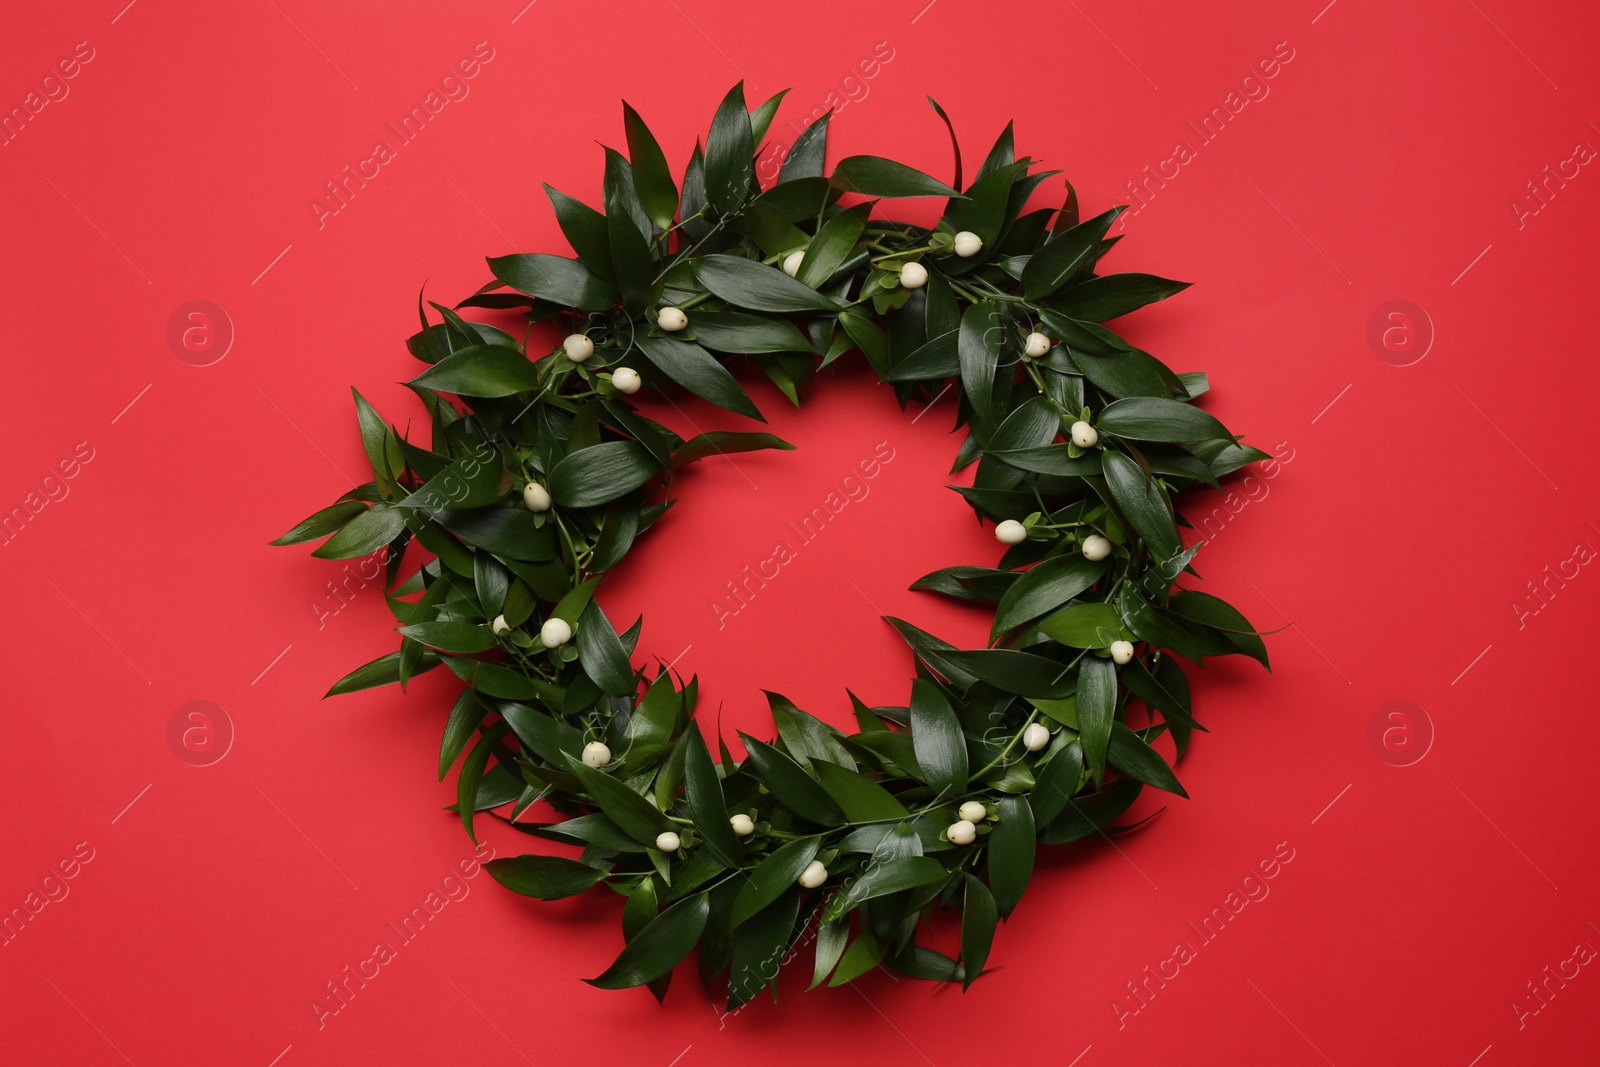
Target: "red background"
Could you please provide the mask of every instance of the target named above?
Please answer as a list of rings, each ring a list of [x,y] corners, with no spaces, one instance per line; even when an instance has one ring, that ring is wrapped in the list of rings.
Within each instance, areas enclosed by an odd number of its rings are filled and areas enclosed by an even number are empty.
[[[1600,178],[1567,159],[1598,146],[1593,12],[1578,4],[1464,0],[1207,4],[835,2],[775,8],[721,0],[314,4],[299,0],[213,5],[114,1],[21,7],[0,37],[0,106],[18,107],[79,41],[94,55],[0,150],[9,353],[0,508],[39,507],[0,546],[8,593],[0,907],[59,893],[0,949],[7,1062],[312,1064],[821,1062],[968,1063],[1554,1064],[1593,1061],[1600,975],[1543,980],[1600,944],[1591,644],[1600,610],[1593,449],[1592,249],[1600,228]],[[794,86],[772,139],[839,99],[831,157],[873,150],[948,176],[948,145],[923,93],[947,106],[974,165],[1013,116],[1020,150],[1064,169],[1096,212],[1186,139],[1196,155],[1130,219],[1115,263],[1197,283],[1123,325],[1176,369],[1212,372],[1211,411],[1289,461],[1241,489],[1198,563],[1211,589],[1269,628],[1275,672],[1221,662],[1196,679],[1197,708],[1210,727],[1180,770],[1191,795],[1135,836],[1051,853],[971,993],[874,976],[857,987],[803,994],[809,958],[784,973],[782,995],[724,1019],[685,972],[667,1003],[585,987],[621,945],[612,898],[539,906],[480,875],[335,1015],[311,1005],[471,852],[432,773],[452,678],[320,701],[332,679],[393,645],[378,589],[329,598],[337,567],[264,542],[348,487],[362,469],[348,384],[403,421],[416,290],[453,303],[484,280],[483,254],[561,248],[540,180],[597,203],[603,143],[622,144],[619,97],[639,107],[679,168],[723,92],[742,75],[754,100]],[[878,614],[898,614],[957,641],[980,641],[982,620],[905,586],[939,565],[994,563],[999,548],[943,483],[953,449],[948,401],[916,423],[859,373],[822,381],[802,420],[763,382],[752,393],[796,451],[705,462],[602,600],[622,625],[646,613],[642,651],[697,673],[726,726],[767,733],[763,686],[844,724],[846,684],[870,701],[904,700],[909,656]],[[882,440],[895,456],[823,534],[719,629],[711,601]],[[481,41],[494,53],[455,99],[321,227],[308,205]],[[197,298],[222,307],[234,334],[224,359],[196,367],[168,343],[168,317]],[[218,704],[234,731],[224,759],[195,767],[167,739],[173,711],[192,699]],[[1294,855],[1212,943],[1190,929],[1276,849]],[[1190,130],[1277,49],[1293,52],[1210,144]],[[1183,941],[1196,956],[1141,1005],[1125,988]],[[1387,341],[1369,342],[1369,318],[1392,299],[1418,306]],[[685,405],[675,424],[735,427],[738,417]],[[68,480],[44,480],[83,441],[93,456]],[[77,849],[92,856],[69,881],[42,881]],[[520,850],[520,836],[484,825],[497,855]],[[1405,717],[1368,724],[1388,701],[1412,702]],[[1551,569],[1544,599],[1511,606]]]

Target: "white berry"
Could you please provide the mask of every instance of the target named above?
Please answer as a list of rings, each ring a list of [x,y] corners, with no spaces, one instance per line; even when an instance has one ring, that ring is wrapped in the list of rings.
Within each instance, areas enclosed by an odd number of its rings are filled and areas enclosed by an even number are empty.
[[[983,242],[979,235],[970,231],[961,231],[955,234],[953,241],[953,249],[957,255],[964,258],[974,256],[983,249]]]
[[[987,816],[987,810],[981,802],[975,801],[967,801],[962,804],[958,810],[961,819],[974,824],[984,820]]]
[[[552,498],[545,486],[536,482],[530,482],[523,488],[523,497],[524,503],[528,510],[535,512],[542,512],[548,510],[552,504]]]
[[[658,314],[657,321],[660,328],[668,332],[676,332],[685,329],[688,324],[688,318],[684,311],[674,306],[661,308]]]
[[[545,648],[554,649],[567,643],[572,637],[572,628],[566,621],[558,618],[552,618],[545,621],[540,630],[540,639]]]
[[[1112,553],[1112,543],[1104,537],[1097,534],[1092,534],[1084,539],[1081,546],[1083,555],[1091,561],[1098,561],[1106,558]]]
[[[636,370],[628,367],[619,367],[612,371],[611,378],[613,387],[619,392],[625,394],[634,394],[642,387],[642,379]]]
[[[995,529],[995,537],[1004,544],[1013,545],[1021,543],[1027,539],[1027,530],[1023,524],[1015,520],[1008,519],[1000,522]]]
[[[1134,656],[1134,646],[1130,641],[1118,640],[1111,643],[1110,648],[1110,656],[1116,664],[1121,665],[1131,662]]]
[[[783,271],[791,277],[796,277],[805,256],[805,249],[790,252],[783,261],[782,266]]]
[[[1035,331],[1027,336],[1025,344],[1025,354],[1032,358],[1040,358],[1047,354],[1051,346],[1050,338],[1045,334]]]
[[[676,852],[681,846],[681,839],[677,833],[670,831],[660,833],[655,840],[655,847],[660,851],[667,853]]]
[[[909,289],[920,288],[926,284],[929,276],[927,270],[919,263],[911,262],[903,265],[899,272],[899,282],[902,287]]]
[[[1070,428],[1070,436],[1073,443],[1081,448],[1089,448],[1095,446],[1099,440],[1098,431],[1086,421],[1079,420],[1074,422]]]
[[[811,889],[819,887],[827,880],[827,868],[821,861],[812,860],[801,873],[798,879],[798,884],[804,888]]]
[[[729,821],[733,832],[738,836],[748,836],[755,832],[755,824],[749,816],[741,813],[731,816]]]
[[[593,355],[595,348],[592,340],[584,334],[575,333],[566,336],[562,342],[563,348],[568,358],[573,362],[582,362],[588,359]]]
[[[612,752],[604,742],[593,741],[586,744],[582,752],[582,763],[591,768],[600,768],[611,762]]]
[[[1023,734],[1023,746],[1030,751],[1040,751],[1050,743],[1051,737],[1049,730],[1040,723],[1033,723],[1028,725]]]
[[[946,836],[951,842],[958,845],[969,845],[976,839],[976,828],[974,823],[965,819],[961,819],[947,827]]]
[[[498,614],[491,624],[491,632],[497,636],[503,636],[511,632],[513,628],[507,621],[503,614]]]

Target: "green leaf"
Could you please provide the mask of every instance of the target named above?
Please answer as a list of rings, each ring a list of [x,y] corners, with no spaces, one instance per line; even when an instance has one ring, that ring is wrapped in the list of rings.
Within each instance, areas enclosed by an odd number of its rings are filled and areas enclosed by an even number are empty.
[[[676,825],[646,799],[623,783],[601,771],[579,764],[575,770],[585,790],[615,824],[636,841],[653,847],[656,837],[663,832],[676,830]]]
[[[828,281],[850,255],[863,232],[873,207],[870,202],[857,205],[836,215],[820,228],[808,247],[796,275],[796,280],[814,289]]]
[[[1092,561],[1077,553],[1047,559],[1022,574],[1005,592],[994,615],[993,633],[997,635],[1060,608],[1082,593],[1090,589],[1106,569],[1105,561]]]
[[[555,558],[558,550],[555,526],[549,523],[539,525],[535,516],[519,504],[515,506],[437,512],[435,517],[440,524],[472,546],[486,550],[503,560],[546,560]],[[438,550],[419,534],[419,539],[432,551]],[[470,565],[465,573],[471,574]]]
[[[406,384],[464,396],[491,398],[507,396],[539,388],[538,370],[520,351],[497,345],[480,345],[457,350]]]
[[[615,282],[615,273],[611,260],[607,222],[604,215],[580,201],[544,183],[544,189],[550,201],[562,232],[581,261],[595,274],[607,281]]]
[[[813,977],[808,989],[814,989],[826,979],[840,960],[849,939],[850,931],[847,923],[821,924],[816,931],[816,945]]]
[[[797,933],[795,927],[801,895],[799,888],[791,884],[790,890],[760,912],[738,926],[731,965],[727,1010],[732,1011],[751,999],[769,984],[775,984],[786,947]]]
[[[364,557],[391,543],[405,529],[405,513],[380,503],[372,506],[346,523],[341,530],[312,553],[313,557],[325,559],[351,559]]]
[[[957,375],[961,368],[959,347],[961,334],[953,330],[929,340],[908,354],[881,377],[886,382],[940,380]]]
[[[1211,439],[1231,439],[1229,432],[1215,417],[1191,404],[1171,399],[1148,397],[1130,397],[1116,401],[1102,410],[1094,424],[1101,431],[1139,440],[1163,442],[1201,441]]]
[[[466,759],[458,775],[456,809],[465,830],[473,841],[477,842],[473,817],[475,813],[477,796],[487,763],[497,743],[509,730],[508,724],[501,722],[482,735]]]
[[[1144,396],[1170,399],[1170,390],[1157,368],[1157,361],[1146,353],[1132,349],[1103,354],[1093,354],[1070,348],[1068,353],[1071,364],[1099,389],[1117,398]]]
[[[1184,618],[1221,631],[1224,637],[1246,655],[1256,660],[1271,670],[1266,648],[1254,626],[1236,609],[1218,598],[1198,591],[1180,590],[1172,595],[1169,606],[1172,612]]]
[[[614,628],[597,602],[591,600],[582,612],[576,634],[576,644],[584,671],[608,694],[615,696],[628,696],[635,690],[635,677],[628,656]]]
[[[943,863],[933,858],[924,856],[904,856],[871,863],[863,873],[845,886],[830,899],[822,914],[822,921],[828,923],[839,921],[858,905],[868,900],[942,880],[949,874]]]
[[[789,93],[790,89],[784,89],[775,94],[751,112],[752,142],[759,144],[765,136],[785,96]]]
[[[978,173],[979,178],[1002,167],[1010,165],[1015,160],[1014,137],[1014,123],[1010,121],[999,136],[982,164]]]
[[[764,421],[759,411],[725,367],[699,345],[670,338],[641,335],[635,339],[649,360],[671,379],[701,398],[728,410]]]
[[[395,683],[400,680],[399,670],[400,652],[396,651],[381,656],[349,673],[333,685],[325,695],[327,697]],[[424,652],[412,674],[420,674],[439,665],[440,661],[433,652]]]
[[[1035,860],[1036,838],[1033,812],[1026,798],[1018,796],[1002,796],[996,802],[998,820],[988,838],[988,877],[999,915],[1007,918],[1021,900],[1031,875]],[[973,967],[969,959],[969,971]]]
[[[483,627],[465,622],[449,621],[431,621],[397,628],[398,632],[427,646],[453,653],[476,653],[495,647],[497,643],[493,636]]]
[[[925,679],[917,679],[913,682],[910,709],[911,730],[917,761],[923,772],[924,780],[942,796],[958,794],[966,788],[968,773],[968,755],[960,721],[943,692],[936,684]]]
[[[591,310],[606,310],[617,302],[617,292],[611,285],[593,273],[578,260],[540,253],[520,253],[499,257],[490,257],[487,261],[491,271],[497,279],[520,292],[562,305]]]
[[[799,179],[823,177],[825,169],[825,155],[828,123],[834,113],[830,110],[817,119],[798,136],[785,158],[780,173],[780,184]]]
[[[701,344],[716,351],[743,354],[810,352],[813,346],[793,323],[785,319],[734,312],[714,312],[697,310],[694,314],[693,325],[696,338]]]
[[[753,167],[754,139],[751,121],[741,82],[730,90],[721,103],[713,119],[706,145],[704,169],[706,197],[711,207],[723,215],[734,214],[743,205],[753,185]]]
[[[659,471],[656,460],[641,445],[632,441],[610,441],[579,450],[563,458],[549,473],[548,488],[557,504],[572,507],[587,507],[607,503],[637,489]]]
[[[453,461],[432,477],[420,488],[399,502],[396,506],[430,509],[481,507],[497,503],[509,487],[499,454],[492,449],[485,448],[470,452]]]
[[[367,510],[367,505],[357,499],[338,502],[311,515],[268,544],[275,546],[287,546],[316,539],[339,530],[346,522]]]
[[[706,845],[728,869],[738,869],[742,856],[742,849],[729,821],[729,815],[718,775],[701,732],[691,724],[685,735],[684,779],[685,802],[696,829]]]
[[[388,481],[390,473],[385,452],[385,445],[388,429],[382,418],[365,398],[357,390],[351,388],[357,407],[359,428],[364,450],[374,473],[380,483]]]
[[[1122,273],[1090,278],[1080,283],[1053,301],[1055,309],[1074,318],[1092,322],[1103,322],[1131,312],[1150,303],[1162,300],[1187,288],[1190,283],[1177,282],[1142,273]]]
[[[686,442],[673,455],[673,466],[675,470],[711,455],[723,455],[769,449],[793,450],[795,446],[771,434],[712,431],[700,434]]]
[[[1100,243],[1112,223],[1125,208],[1119,207],[1055,235],[1029,259],[1021,278],[1024,296],[1030,300],[1039,300],[1055,292],[1096,259],[1100,250]]]
[[[712,293],[734,305],[751,310],[782,313],[821,310],[837,311],[840,307],[831,299],[784,273],[781,269],[735,255],[707,255],[695,260],[696,278]]]
[[[1089,649],[1109,647],[1112,640],[1118,640],[1123,628],[1121,616],[1112,605],[1098,602],[1071,604],[1037,624],[1039,630],[1059,643],[1070,647]]]
[[[1107,760],[1113,766],[1142,782],[1186,798],[1188,796],[1164,758],[1131,729],[1122,723],[1114,721],[1109,741]]]
[[[961,957],[965,971],[964,989],[968,988],[981,972],[988,957],[999,918],[995,899],[988,887],[971,873],[965,875],[965,892],[961,934]]]
[[[985,452],[1008,453],[1013,450],[1039,448],[1052,442],[1061,429],[1060,413],[1048,398],[1036,396],[1015,407],[989,438]],[[1007,489],[1017,486],[1023,479],[1023,471],[1001,459],[987,458],[980,463],[974,483],[977,487]]]
[[[640,203],[658,228],[665,229],[670,227],[678,206],[678,192],[661,148],[648,127],[633,108],[624,102],[624,123],[634,183]]]
[[[847,983],[877,967],[884,957],[884,949],[869,930],[864,930],[845,952],[828,984],[830,989]]]
[[[610,967],[598,977],[584,980],[589,984],[604,989],[623,989],[645,984],[668,973],[694,948],[706,926],[710,906],[708,893],[702,892],[678,901],[648,923],[625,947]]]
[[[885,620],[891,624],[913,650],[916,656],[958,688],[966,689],[976,680],[975,676],[946,658],[945,653],[956,650],[950,644],[897,618],[885,616]]]
[[[979,679],[1005,692],[1028,697],[1059,699],[1071,695],[1074,684],[1072,672],[1067,665],[1027,651],[994,648],[965,651],[953,651],[946,654],[947,659],[970,672]]]
[[[456,700],[446,724],[440,752],[438,779],[442,782],[448,770],[459,756],[465,745],[484,718],[486,711],[471,689],[463,689]]]
[[[984,567],[957,566],[940,569],[923,576],[911,585],[910,589],[938,592],[958,599],[992,603],[1002,601],[1009,589],[1023,576],[1017,572]]]
[[[821,759],[814,759],[811,764],[819,782],[838,803],[848,821],[855,822],[869,822],[909,818],[910,814],[905,807],[880,785],[857,772],[840,767]]]
[[[990,408],[1000,356],[1012,334],[1005,309],[997,302],[982,302],[970,306],[963,314],[959,334],[958,353],[962,386],[970,402],[977,411],[986,415]]]
[[[545,900],[556,900],[577,895],[606,879],[608,872],[571,859],[553,856],[527,854],[519,856],[495,859],[482,864],[501,885],[519,894]]]
[[[617,281],[625,308],[630,315],[640,315],[650,304],[654,295],[653,281],[656,271],[647,241],[649,223],[635,199],[633,174],[626,159],[613,149],[607,148],[604,184],[604,200],[607,216],[608,241]],[[642,213],[636,221],[632,212],[637,209]]]
[[[521,703],[505,703],[500,706],[501,715],[510,726],[526,751],[558,768],[566,768],[566,757],[579,758],[585,739],[581,731],[564,721]]]
[[[1100,790],[1073,798],[1061,815],[1041,831],[1040,840],[1050,844],[1059,844],[1079,840],[1103,832],[1103,828],[1127,810],[1143,790],[1144,784],[1135,779],[1127,778],[1113,783]]]
[[[749,765],[777,802],[810,822],[832,825],[844,821],[842,813],[833,798],[789,756],[773,747],[741,733],[741,737],[747,749]]]
[[[1101,457],[1106,483],[1114,500],[1133,529],[1146,543],[1157,559],[1164,560],[1176,554],[1182,547],[1166,495],[1154,479],[1146,475],[1134,460],[1119,452],[1104,448]]]
[[[928,196],[961,197],[959,192],[923,172],[892,160],[870,155],[854,155],[840,161],[830,179],[833,186],[844,191],[879,197],[905,197]]]
[[[821,837],[807,837],[785,843],[756,865],[741,888],[733,906],[731,920],[733,925],[737,927],[779,898],[789,888],[796,885],[800,874],[816,856],[821,846]]]
[[[1077,692],[1077,709],[1085,760],[1092,774],[1098,779],[1103,776],[1116,706],[1117,686],[1116,666],[1109,660],[1088,655],[1081,663]]]

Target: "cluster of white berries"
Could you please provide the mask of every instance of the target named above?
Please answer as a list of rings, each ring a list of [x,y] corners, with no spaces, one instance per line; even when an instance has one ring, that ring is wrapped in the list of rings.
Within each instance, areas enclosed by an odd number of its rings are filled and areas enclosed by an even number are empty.
[[[899,285],[906,289],[915,289],[923,287],[930,278],[927,270],[920,262],[907,262],[900,268],[898,279]],[[955,234],[952,241],[952,248],[956,255],[965,258],[978,254],[984,246],[982,237],[970,231],[962,231]],[[788,270],[787,260],[784,268]]]

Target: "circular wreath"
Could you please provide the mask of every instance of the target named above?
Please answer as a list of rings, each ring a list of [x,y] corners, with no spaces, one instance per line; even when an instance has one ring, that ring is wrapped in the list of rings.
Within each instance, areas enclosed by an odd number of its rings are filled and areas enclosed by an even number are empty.
[[[533,252],[488,259],[495,280],[430,323],[406,343],[429,368],[408,383],[431,416],[426,447],[385,422],[356,392],[361,437],[375,476],[273,542],[287,545],[332,535],[313,555],[342,560],[386,552],[386,587],[401,647],[349,673],[328,695],[405,681],[442,664],[466,682],[445,723],[439,777],[458,761],[457,812],[471,836],[476,812],[512,806],[512,829],[583,849],[578,859],[531,853],[486,864],[497,881],[522,895],[555,900],[602,885],[625,896],[622,952],[591,985],[665,992],[674,968],[698,943],[701,978],[736,1008],[775,980],[778,964],[805,939],[816,943],[813,983],[843,984],[881,964],[915,977],[971,983],[983,970],[997,925],[1022,899],[1039,844],[1105,835],[1146,786],[1186,795],[1152,740],[1167,730],[1181,758],[1196,724],[1181,658],[1241,653],[1268,664],[1261,637],[1236,609],[1206,593],[1174,587],[1200,546],[1183,547],[1173,496],[1265,457],[1192,402],[1209,388],[1204,373],[1177,374],[1100,324],[1186,287],[1141,273],[1096,274],[1118,208],[1083,221],[1070,182],[1062,208],[1026,211],[1028,199],[1053,174],[1015,157],[1009,125],[964,188],[958,143],[952,186],[888,158],[853,155],[825,174],[826,115],[795,141],[772,188],[759,187],[753,162],[783,94],[749,111],[740,85],[728,93],[678,185],[646,124],[624,104],[628,156],[606,149],[603,213],[545,187],[576,259]],[[686,441],[626,402],[638,390],[680,387],[730,411],[762,417],[727,365],[753,363],[797,404],[819,370],[857,351],[905,405],[957,385],[958,469],[977,464],[971,485],[955,487],[1006,547],[997,567],[955,565],[924,576],[913,587],[995,606],[990,647],[963,651],[899,619],[889,619],[913,650],[917,674],[905,707],[868,707],[852,696],[858,728],[849,734],[772,695],[773,742],[741,735],[747,758],[714,760],[693,718],[698,684],[631,664],[642,619],[620,634],[594,599],[595,588],[669,508],[674,471],[706,455],[792,446],[766,433],[709,432]],[[865,198],[948,197],[933,228],[884,219]],[[932,909],[961,906],[958,957],[918,942],[919,920]],[[458,315],[462,307],[525,311],[525,339]],[[566,337],[538,359],[527,351],[533,323],[554,323]],[[539,800],[560,820],[516,821]],[[402,580],[403,562],[414,545],[427,560]]]

